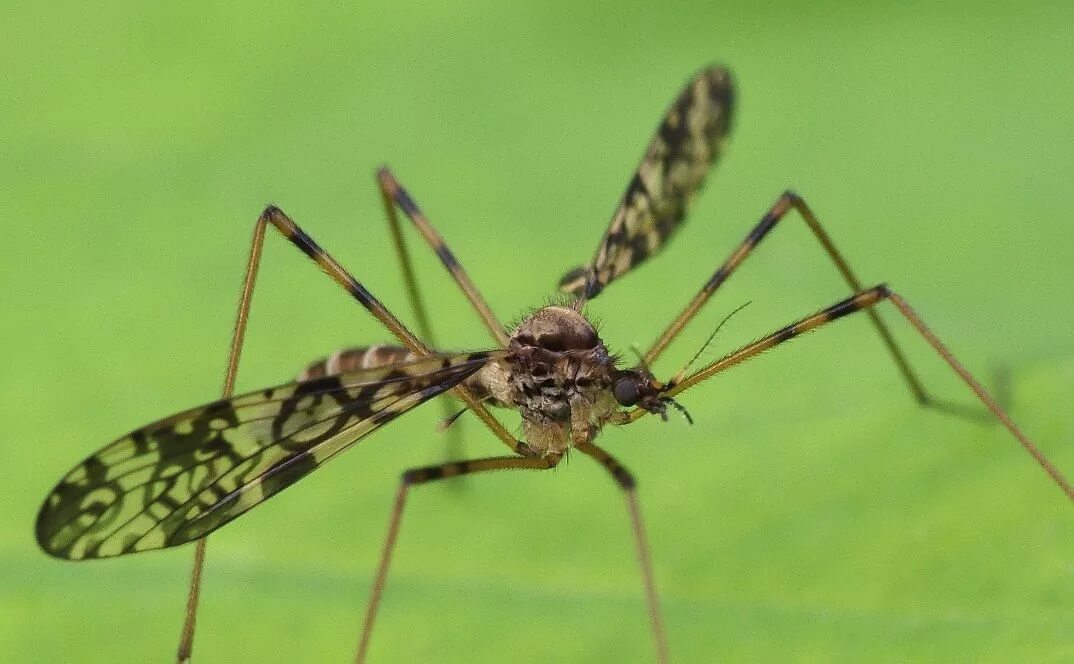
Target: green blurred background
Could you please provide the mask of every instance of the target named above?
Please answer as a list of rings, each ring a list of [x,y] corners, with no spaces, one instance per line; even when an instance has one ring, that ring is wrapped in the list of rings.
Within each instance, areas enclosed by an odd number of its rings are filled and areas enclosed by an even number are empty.
[[[32,520],[45,493],[77,459],[131,428],[218,394],[250,229],[265,202],[279,204],[409,321],[371,172],[386,161],[412,191],[504,320],[545,302],[562,272],[588,257],[660,114],[689,75],[714,60],[734,68],[739,100],[732,144],[683,231],[666,253],[611,288],[591,306],[614,350],[648,344],[785,187],[804,193],[866,283],[889,280],[1003,401],[1060,466],[1074,473],[1074,303],[1068,283],[1074,256],[1068,209],[1074,150],[1071,3],[993,6],[910,3],[882,10],[853,3],[648,3],[389,3],[152,5],[64,3],[1,7],[0,206],[6,226],[0,378],[5,462],[0,496],[0,659],[12,662],[168,662],[177,642],[191,549],[74,565],[47,559],[32,542]],[[682,397],[698,423],[648,421],[606,433],[602,442],[638,474],[675,659],[838,661],[1068,661],[1074,658],[1074,510],[1000,426],[968,423],[917,408],[866,321],[851,319],[716,378]],[[417,491],[407,515],[371,653],[375,661],[647,661],[652,647],[622,498],[597,466],[576,459],[552,473],[495,476]],[[433,406],[398,422],[211,539],[195,661],[340,662],[350,658],[399,471],[444,457]],[[374,322],[286,243],[269,237],[238,389],[277,383],[336,347],[386,339]],[[657,366],[660,376],[675,372],[728,310],[753,301],[723,329],[706,356],[716,355],[846,295],[841,281],[798,219],[773,235]],[[430,254],[413,242],[440,338],[459,349],[488,346],[483,330]],[[883,309],[935,393],[969,402],[970,395],[887,306]],[[498,454],[502,448],[472,420],[464,422],[470,454]]]

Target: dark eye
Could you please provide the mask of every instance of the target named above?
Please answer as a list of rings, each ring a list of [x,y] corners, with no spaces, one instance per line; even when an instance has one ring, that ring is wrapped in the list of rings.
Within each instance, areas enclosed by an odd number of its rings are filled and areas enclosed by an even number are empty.
[[[641,396],[636,382],[630,378],[621,378],[616,383],[614,387],[614,396],[617,402],[623,406],[632,406],[636,404]]]

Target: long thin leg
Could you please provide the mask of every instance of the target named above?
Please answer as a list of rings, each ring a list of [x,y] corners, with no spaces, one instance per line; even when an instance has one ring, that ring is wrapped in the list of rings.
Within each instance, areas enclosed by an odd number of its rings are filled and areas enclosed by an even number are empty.
[[[395,207],[398,196],[394,197],[392,192],[385,184],[385,178],[391,178],[391,174],[385,167],[378,171],[376,178],[382,201],[407,294],[416,322],[418,331],[426,345],[433,349],[442,348],[435,338],[431,323],[417,279]],[[446,431],[448,459],[463,456],[462,433],[462,423],[458,422]],[[454,400],[445,395],[439,399],[441,410],[441,422],[449,422],[457,409]]]
[[[271,223],[283,235],[311,258],[331,277],[341,285],[368,310],[396,337],[417,354],[430,355],[429,349],[400,322],[366,289],[277,207],[269,205],[256,222],[235,324],[224,381],[223,398],[229,397],[233,392],[244,337],[267,225]],[[184,622],[177,651],[177,661],[183,664],[190,661],[195,630],[206,544],[206,539],[196,542],[195,552]],[[501,440],[517,453],[526,454],[530,450],[519,443],[464,387],[456,392]]]
[[[395,203],[391,193],[385,188],[378,170],[377,181],[385,214],[391,233],[393,242],[410,305],[415,317],[417,328],[426,344],[434,349],[440,347],[436,342],[423,297],[419,287],[413,265],[395,208]]]
[[[275,227],[280,233],[320,266],[325,272],[376,318],[394,336],[415,354],[429,356],[431,352],[428,346],[419,339],[357,280],[300,228],[281,210],[274,206],[268,206],[260,217]],[[529,447],[517,441],[465,386],[454,387],[452,393],[464,401],[472,412],[480,418],[497,437],[515,453],[530,456],[532,452]]]
[[[891,292],[886,285],[881,284],[860,292],[829,307],[789,325],[761,339],[746,345],[728,354],[693,373],[669,389],[666,394],[672,397],[726,369],[741,363],[782,343],[788,341],[825,324],[859,311],[868,309],[889,296]]]
[[[787,191],[780,197],[743,241],[714,273],[676,319],[672,321],[644,356],[647,365],[651,366],[664,350],[715,292],[789,211],[795,208],[816,237],[853,292],[859,292],[865,289],[804,200],[793,192]],[[873,309],[869,309],[868,315],[918,402],[924,405],[935,405],[945,410],[959,412],[959,407],[934,400],[929,396],[885,324]]]
[[[887,298],[915,329],[998,419],[1068,497],[1074,502],[1074,487],[1036,445],[1021,431],[1002,407],[998,404],[911,308],[904,299],[885,285],[879,285],[863,291],[828,308],[785,327],[759,340],[738,349],[702,368],[667,390],[666,395],[672,397],[708,378],[745,361],[777,345],[830,322],[859,311],[868,309]],[[628,421],[634,421],[647,412],[638,408],[631,412]]]
[[[496,457],[465,461],[459,461],[408,470],[403,473],[391,513],[389,525],[367,607],[355,660],[359,664],[365,661],[372,631],[389,568],[409,490],[415,485],[447,478],[488,471],[519,469],[542,470],[554,467],[561,458],[557,456],[543,457]]]
[[[230,347],[221,398],[228,398],[233,394],[239,360],[248,320],[251,301],[262,250],[266,227],[266,220],[261,216],[255,225]],[[177,651],[177,661],[181,664],[185,664],[190,661],[195,630],[198,605],[207,539],[203,538],[196,541],[193,567],[190,581],[184,621]]]
[[[641,569],[645,589],[651,628],[658,662],[665,664],[670,660],[669,651],[652,565],[650,550],[636,495],[636,484],[632,474],[613,457],[600,447],[588,442],[576,442],[575,448],[594,459],[606,469],[624,492],[634,534],[637,555]]]
[[[889,291],[888,298],[899,311],[922,336],[926,341],[944,360],[1017,440],[1070,499],[1074,501],[1074,489],[1060,471],[1044,454],[1035,443],[1024,434],[1000,405],[962,365],[901,296],[894,292]]]
[[[394,206],[398,205],[413,223],[422,236],[435,252],[482,320],[492,336],[501,347],[506,347],[508,340],[505,330],[464,269],[447,246],[444,240],[433,227],[410,195],[396,179],[389,169],[385,167],[377,171],[377,178],[394,231],[399,225],[394,213]]]

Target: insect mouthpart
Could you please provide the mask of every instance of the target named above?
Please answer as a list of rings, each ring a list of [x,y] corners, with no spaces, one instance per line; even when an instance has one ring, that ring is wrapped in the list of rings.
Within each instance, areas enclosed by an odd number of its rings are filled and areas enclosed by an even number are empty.
[[[685,407],[670,397],[665,396],[661,397],[661,401],[672,406],[681,413],[688,424],[693,425],[693,419]],[[664,420],[666,421],[666,412],[662,415]]]

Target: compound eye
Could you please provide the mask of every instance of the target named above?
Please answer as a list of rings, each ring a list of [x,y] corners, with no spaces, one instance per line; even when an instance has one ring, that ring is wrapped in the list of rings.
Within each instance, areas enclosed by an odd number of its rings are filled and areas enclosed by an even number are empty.
[[[636,404],[640,398],[640,392],[637,384],[634,379],[625,377],[618,380],[614,387],[614,396],[617,402],[623,406],[632,406]]]

